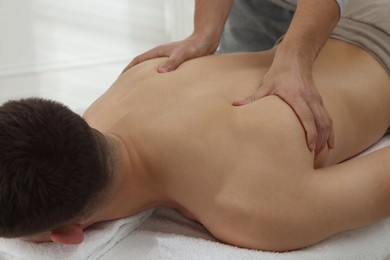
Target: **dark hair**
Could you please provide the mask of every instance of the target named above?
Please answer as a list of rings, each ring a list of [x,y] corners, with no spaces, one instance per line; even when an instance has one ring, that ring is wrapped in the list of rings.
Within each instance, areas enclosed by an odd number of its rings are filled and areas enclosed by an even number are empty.
[[[0,106],[0,237],[19,237],[43,232],[67,223],[77,218],[91,210],[91,206],[108,184],[108,175],[104,156],[92,128],[86,123],[84,119],[65,106],[57,102],[38,98],[29,98],[16,101],[10,101]]]

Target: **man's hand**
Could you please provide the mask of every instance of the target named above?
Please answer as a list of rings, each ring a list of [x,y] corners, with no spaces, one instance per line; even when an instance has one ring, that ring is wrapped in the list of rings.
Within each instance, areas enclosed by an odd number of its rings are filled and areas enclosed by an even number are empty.
[[[191,35],[191,36],[181,41],[174,42],[156,47],[134,58],[128,66],[124,69],[122,73],[126,72],[130,68],[144,61],[155,58],[162,57],[169,57],[163,64],[158,67],[158,72],[162,73],[169,72],[174,70],[184,62],[191,59],[212,54],[214,53],[217,48],[219,43],[219,39],[212,40],[209,38],[195,35]]]
[[[331,118],[323,104],[322,99],[315,86],[312,76],[311,69],[306,66],[302,65],[296,60],[287,61],[287,63],[285,58],[282,62],[274,61],[274,62],[264,77],[262,85],[253,95],[243,100],[232,103],[237,106],[247,104],[269,95],[276,95],[283,99],[286,103],[290,105],[297,115],[306,133],[306,139],[309,150],[318,155],[327,143],[329,148],[334,148],[334,131]]]
[[[276,51],[275,57],[272,65],[267,73],[264,77],[262,86],[253,95],[242,101],[233,103],[233,105],[241,105],[246,104],[268,95],[277,95],[290,105],[297,115],[306,133],[306,137],[308,148],[318,156],[327,143],[329,148],[334,148],[334,131],[332,121],[315,86],[312,74],[312,67],[317,56],[337,23],[339,19],[340,11],[339,7],[336,1],[330,0],[300,0],[298,4],[294,17],[288,30]]]
[[[223,29],[231,8],[233,4],[233,0],[195,0],[194,26],[194,30],[191,36],[181,41],[171,43],[159,46],[148,51],[134,58],[132,62],[124,69],[122,73],[126,72],[130,68],[144,61],[155,58],[162,57],[168,57],[168,60],[158,67],[158,72],[162,73],[172,71],[174,70],[184,62],[191,59],[207,55],[214,53],[218,46]]]

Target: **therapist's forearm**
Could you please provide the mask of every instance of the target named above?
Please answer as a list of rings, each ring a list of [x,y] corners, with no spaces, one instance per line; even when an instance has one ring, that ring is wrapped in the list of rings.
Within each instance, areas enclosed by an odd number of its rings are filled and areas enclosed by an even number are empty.
[[[312,66],[317,56],[339,20],[339,7],[335,0],[299,0],[297,8],[294,17],[288,30],[282,42],[278,51],[280,53],[284,53],[280,56],[295,58],[301,61],[307,65]]]
[[[206,37],[214,38],[218,42],[223,31],[224,26],[231,9],[234,0],[196,0],[195,3],[194,26],[194,33]]]

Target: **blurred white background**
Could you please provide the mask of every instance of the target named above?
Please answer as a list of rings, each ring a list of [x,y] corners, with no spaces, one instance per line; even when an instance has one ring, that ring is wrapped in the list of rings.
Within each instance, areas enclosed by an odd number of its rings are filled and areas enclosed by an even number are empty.
[[[107,89],[133,57],[157,45],[184,38],[192,32],[193,8],[194,2],[190,0],[165,0],[161,1],[151,0],[32,0],[0,0],[0,104],[9,99],[24,97],[37,96],[54,99],[63,102],[80,114],[87,106]]]

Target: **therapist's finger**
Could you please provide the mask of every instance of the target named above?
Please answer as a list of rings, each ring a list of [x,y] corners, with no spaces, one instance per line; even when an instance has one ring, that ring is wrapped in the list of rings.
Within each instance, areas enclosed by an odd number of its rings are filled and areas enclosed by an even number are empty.
[[[179,50],[172,52],[167,61],[158,68],[158,70],[160,73],[164,73],[176,70],[182,63],[194,57],[183,51]]]
[[[129,69],[133,67],[138,64],[151,59],[161,57],[168,56],[169,54],[166,49],[160,46],[152,49],[142,54],[135,57],[125,68],[122,72],[123,73],[127,71]]]
[[[306,139],[308,147],[311,152],[316,152],[316,147],[318,135],[315,119],[315,116],[310,108],[306,102],[303,98],[292,98],[289,96],[284,97],[279,95],[295,112],[299,119],[306,133]]]
[[[332,126],[332,122],[326,110],[323,106],[319,104],[315,104],[311,109],[314,115],[317,131],[317,139],[316,146],[315,155],[318,155],[325,147],[330,134],[330,129]]]
[[[235,101],[231,104],[235,106],[240,106],[248,104],[262,98],[271,94],[272,94],[270,90],[270,89],[263,85],[263,86],[258,89],[253,95],[246,98],[242,100],[236,101]]]
[[[322,103],[315,106],[319,107],[315,110],[314,110],[317,128],[318,136],[316,147],[316,154],[318,154],[324,149],[327,144],[328,148],[332,149],[334,146],[334,135],[333,122],[328,112],[322,104]],[[312,110],[315,109],[314,107]]]
[[[184,59],[176,56],[171,55],[168,60],[162,65],[158,68],[158,72],[163,73],[164,73],[176,70],[177,67],[184,62]]]
[[[335,136],[333,124],[333,120],[332,123],[332,125],[330,129],[330,132],[329,137],[327,141],[328,146],[331,150],[332,149],[335,147]]]

